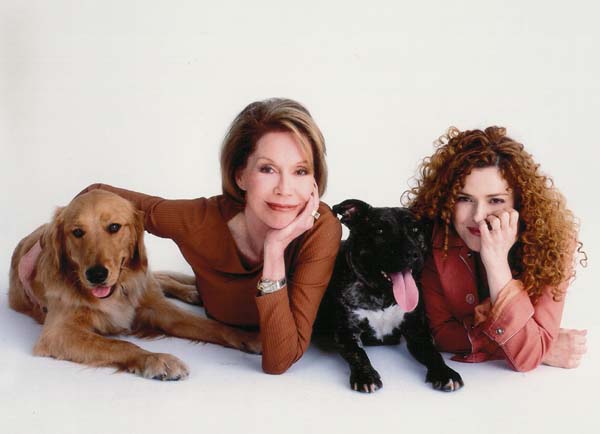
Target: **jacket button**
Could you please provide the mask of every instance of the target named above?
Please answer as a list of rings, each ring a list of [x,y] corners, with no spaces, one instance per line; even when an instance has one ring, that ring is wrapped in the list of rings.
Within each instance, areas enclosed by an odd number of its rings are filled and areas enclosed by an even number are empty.
[[[472,257],[473,254],[470,250],[467,254],[467,257],[470,257],[468,258]]]
[[[475,303],[475,297],[472,293],[468,293],[466,296],[466,302],[471,305]]]
[[[504,329],[502,328],[497,328],[495,331],[496,334],[498,335],[502,335],[504,333]]]

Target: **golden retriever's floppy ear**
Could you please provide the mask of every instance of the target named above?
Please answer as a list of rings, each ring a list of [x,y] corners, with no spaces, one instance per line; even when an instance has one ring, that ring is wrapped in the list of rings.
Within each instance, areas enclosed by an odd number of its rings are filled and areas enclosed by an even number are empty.
[[[60,207],[55,211],[53,219],[46,228],[40,240],[40,244],[43,251],[47,251],[47,257],[50,261],[50,268],[55,271],[60,271],[63,263],[64,247],[64,222],[63,213],[64,207]]]
[[[131,258],[129,262],[129,268],[134,269],[146,269],[148,264],[144,241],[144,211],[135,210],[133,229],[134,227],[131,253]]]

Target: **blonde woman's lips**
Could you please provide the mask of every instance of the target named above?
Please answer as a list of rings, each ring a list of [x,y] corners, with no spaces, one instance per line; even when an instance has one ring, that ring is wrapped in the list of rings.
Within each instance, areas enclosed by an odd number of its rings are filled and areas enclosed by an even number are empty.
[[[267,204],[272,210],[280,212],[287,212],[295,210],[298,208],[298,205],[292,205],[275,203],[267,202]]]

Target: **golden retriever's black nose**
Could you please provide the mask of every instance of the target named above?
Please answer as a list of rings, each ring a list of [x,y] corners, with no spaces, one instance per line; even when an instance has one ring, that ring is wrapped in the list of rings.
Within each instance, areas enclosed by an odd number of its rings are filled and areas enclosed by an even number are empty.
[[[96,265],[87,269],[85,274],[88,281],[93,284],[98,284],[103,283],[108,275],[108,270],[104,267],[100,265]]]

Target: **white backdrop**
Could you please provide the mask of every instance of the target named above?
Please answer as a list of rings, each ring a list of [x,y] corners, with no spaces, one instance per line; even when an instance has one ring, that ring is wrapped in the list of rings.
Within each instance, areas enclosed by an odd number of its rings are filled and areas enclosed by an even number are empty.
[[[352,196],[386,207],[397,205],[419,161],[433,151],[432,142],[452,124],[462,129],[482,128],[494,124],[507,127],[510,136],[523,142],[568,199],[569,206],[581,220],[581,236],[590,259],[588,269],[581,268],[567,300],[564,325],[582,328],[599,326],[596,258],[600,239],[597,192],[598,124],[600,109],[600,28],[596,25],[600,9],[594,1],[311,1],[136,1],[0,0],[0,222],[0,290],[3,318],[16,318],[5,306],[10,255],[19,240],[50,217],[55,206],[66,204],[79,190],[96,181],[172,198],[208,196],[220,193],[218,154],[221,141],[233,117],[249,102],[274,96],[290,97],[307,105],[326,137],[331,182],[323,199],[331,205]],[[153,269],[188,270],[173,242],[146,237]],[[30,341],[17,352],[29,350]]]

